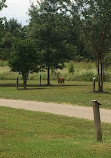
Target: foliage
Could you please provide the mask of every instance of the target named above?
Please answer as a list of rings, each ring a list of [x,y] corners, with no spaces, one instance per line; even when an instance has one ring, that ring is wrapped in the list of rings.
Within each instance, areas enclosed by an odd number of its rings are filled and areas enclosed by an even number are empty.
[[[35,38],[36,41],[41,52],[42,57],[41,64],[44,68],[44,65],[47,69],[48,77],[48,84],[50,84],[50,74],[49,72],[51,67],[56,68],[57,68],[63,65],[64,62],[70,60],[71,58],[71,54],[73,49],[74,51],[74,47],[70,45],[69,41],[68,43],[69,37],[69,30],[68,25],[69,23],[68,18],[61,13],[59,13],[59,10],[62,8],[61,1],[57,1],[45,0],[44,2],[39,4],[39,8],[37,4],[37,6],[32,5],[30,11],[29,10],[29,15],[31,16],[29,29],[30,31],[30,36]]]
[[[60,76],[65,78],[65,81],[92,81],[92,78],[97,76],[96,67],[95,63],[93,62],[83,62],[85,61],[79,62],[75,62],[74,60],[74,74],[70,74],[69,72],[70,62],[68,63],[64,63],[65,67],[61,70],[62,69],[57,69],[56,73],[57,72],[60,72]],[[10,68],[8,66],[8,62],[4,61],[0,61],[0,80],[15,80],[18,76],[18,74],[15,72],[10,72]],[[31,80],[39,80],[40,75],[41,73],[42,78],[42,82],[44,79],[46,83],[47,76],[47,72],[46,71],[42,71],[44,72],[34,73],[29,74],[29,75],[28,79]],[[108,67],[104,72],[104,81],[106,82],[110,82],[111,80],[111,67]],[[53,80],[57,80],[57,76],[55,74],[55,70],[52,69],[50,75],[50,79]],[[19,75],[20,80],[21,79],[22,79],[21,75]]]
[[[17,21],[16,19],[10,19],[8,22],[5,18],[5,22],[3,24],[3,19],[1,19],[0,24],[0,58],[5,59],[9,58],[11,52],[14,45],[18,40],[25,39],[34,40],[36,44],[34,49],[38,49],[40,54],[39,62],[40,64],[41,70],[47,70],[47,77],[44,75],[47,80],[47,84],[50,85],[50,70],[53,69],[64,68],[64,62],[74,61],[75,60],[79,61],[83,60],[89,61],[90,59],[96,62],[97,67],[98,91],[103,91],[103,81],[109,80],[109,76],[108,79],[105,77],[110,75],[109,71],[106,76],[104,73],[106,68],[110,66],[111,50],[111,45],[110,47],[111,39],[111,25],[110,21],[111,17],[111,4],[110,0],[103,0],[101,3],[101,0],[96,1],[96,0],[89,1],[85,0],[76,1],[70,0],[59,0],[61,1],[55,0],[56,1],[49,0],[45,0],[40,2],[37,1],[36,5],[32,4],[30,10],[29,8],[30,21],[29,25],[23,28]],[[73,80],[82,78],[82,80],[86,79],[91,80],[91,77],[96,74],[92,72],[83,73],[73,76],[66,74],[65,75],[67,79],[71,79]],[[72,72],[73,70],[73,65],[70,65],[69,71]],[[0,7],[4,7],[4,3],[2,3]]]
[[[1,54],[1,50],[2,52],[1,47],[1,41],[4,34],[4,29],[3,20],[5,19],[0,17],[0,54]],[[4,6],[5,7],[6,7],[5,2],[7,0],[4,0],[0,1],[0,12]],[[0,56],[1,56],[1,55],[0,55]]]
[[[3,7],[7,7],[6,6],[5,4],[6,0],[1,0],[0,3],[0,9],[1,11]]]
[[[69,67],[69,72],[73,74],[74,72],[74,63],[72,62],[70,62]]]
[[[14,51],[12,51],[11,56],[9,61],[9,65],[11,68],[11,70],[22,74],[22,77],[24,85],[24,89],[26,89],[27,78],[28,78],[29,73],[36,72],[38,71],[38,68],[37,67],[39,63],[39,57],[36,47],[35,43],[32,41],[26,40],[22,40],[19,42],[17,42],[14,48]]]
[[[98,74],[98,89],[99,91],[103,91],[103,66],[104,60],[107,55],[110,51],[111,45],[110,47],[111,37],[111,25],[110,21],[111,17],[111,1],[109,0],[105,0],[101,1],[101,0],[96,1],[96,0],[89,1],[85,0],[81,1],[76,0],[74,4],[72,1],[72,16],[76,14],[74,13],[77,12],[78,20],[78,26],[79,26],[82,37],[85,42],[85,46],[89,49],[89,51],[94,53],[96,62],[97,62]]]
[[[1,50],[2,50],[0,55],[2,60],[3,58],[4,60],[9,59],[10,55],[11,52],[15,42],[19,39],[20,40],[24,38],[23,35],[23,29],[21,25],[21,24],[18,23],[16,19],[12,18],[12,20],[11,18],[8,22],[6,18],[4,21],[4,33],[1,39]]]
[[[11,18],[8,22],[6,18],[5,20],[5,24],[3,25],[5,25],[5,29],[9,32],[13,34],[14,38],[15,36],[18,37],[22,37],[22,27],[20,23],[17,22],[19,21],[15,20],[17,19]]]
[[[109,70],[107,69],[111,67],[111,49],[110,52],[106,55],[108,56],[105,56],[104,62],[104,66],[105,70]]]

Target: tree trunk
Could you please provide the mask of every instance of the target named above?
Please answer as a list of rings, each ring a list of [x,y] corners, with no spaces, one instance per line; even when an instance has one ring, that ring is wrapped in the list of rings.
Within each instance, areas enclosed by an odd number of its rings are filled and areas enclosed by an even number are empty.
[[[97,66],[98,72],[98,90],[99,92],[103,92],[103,64],[102,59],[100,60],[99,56],[98,58],[98,62]]]
[[[47,73],[47,85],[50,85],[50,67],[48,62]]]
[[[101,73],[101,82],[100,91],[103,92],[103,64],[102,59],[100,63]]]
[[[97,63],[97,67],[98,75],[97,73],[98,77],[98,92],[100,89],[100,66],[99,57]]]
[[[25,90],[26,90],[26,86],[27,82],[28,74],[22,74],[23,83],[24,89]]]

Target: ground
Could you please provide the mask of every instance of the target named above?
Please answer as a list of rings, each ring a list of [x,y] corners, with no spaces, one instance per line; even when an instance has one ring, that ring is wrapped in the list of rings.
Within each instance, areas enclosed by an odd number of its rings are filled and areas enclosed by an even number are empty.
[[[94,119],[93,114],[93,108],[91,107],[83,107],[75,105],[75,106],[70,105],[66,104],[49,103],[40,102],[32,101],[15,100],[9,99],[0,99],[0,106],[5,106],[13,108],[29,110],[34,111],[47,112],[55,114],[63,115],[72,117],[81,118],[92,120]],[[102,109],[100,110],[101,114],[101,120],[102,122],[111,123],[111,110],[106,109]]]

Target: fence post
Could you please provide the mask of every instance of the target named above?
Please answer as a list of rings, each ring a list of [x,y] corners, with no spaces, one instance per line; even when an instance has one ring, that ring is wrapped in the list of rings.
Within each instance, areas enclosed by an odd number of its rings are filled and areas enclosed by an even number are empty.
[[[41,74],[40,76],[40,87],[41,85]]]
[[[101,127],[100,114],[99,106],[101,105],[98,101],[94,100],[92,100],[93,104],[93,108],[94,118],[95,129],[96,135],[97,140],[100,141],[102,140],[102,131]]]
[[[18,90],[19,80],[18,76],[17,78],[16,83],[17,90]]]
[[[95,92],[95,76],[93,79],[93,92]]]

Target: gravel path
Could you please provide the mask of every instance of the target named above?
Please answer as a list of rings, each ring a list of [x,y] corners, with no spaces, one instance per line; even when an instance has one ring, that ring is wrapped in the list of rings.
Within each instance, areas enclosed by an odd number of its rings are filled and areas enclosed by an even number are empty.
[[[76,106],[76,105],[74,106],[65,104],[49,103],[40,102],[32,101],[15,100],[9,99],[0,99],[0,106],[4,106],[18,109],[23,109],[33,111],[47,112],[59,115],[64,115],[66,116],[80,118],[92,120],[94,119],[93,114],[93,109],[92,107],[88,107]],[[105,109],[100,109],[101,116],[101,120],[102,122],[111,123],[111,110]]]

